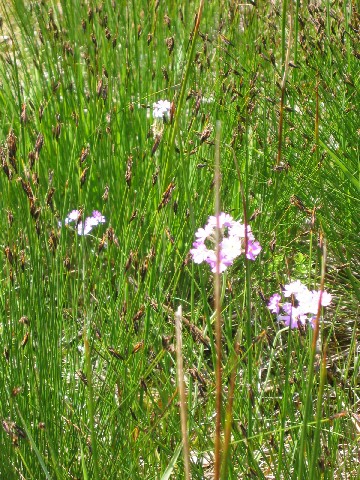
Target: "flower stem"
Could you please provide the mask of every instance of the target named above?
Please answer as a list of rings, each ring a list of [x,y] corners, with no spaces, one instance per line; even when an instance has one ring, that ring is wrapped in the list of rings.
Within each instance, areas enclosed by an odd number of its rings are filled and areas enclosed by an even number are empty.
[[[221,415],[222,393],[222,368],[221,364],[222,360],[221,339],[221,300],[220,257],[220,226],[219,222],[220,208],[220,148],[221,122],[217,120],[216,125],[215,150],[215,214],[217,222],[215,233],[216,255],[216,271],[214,277],[214,296],[215,318],[216,357],[216,368],[215,372],[216,382],[216,413],[215,436],[215,466],[214,479],[217,480],[220,478],[221,464]]]

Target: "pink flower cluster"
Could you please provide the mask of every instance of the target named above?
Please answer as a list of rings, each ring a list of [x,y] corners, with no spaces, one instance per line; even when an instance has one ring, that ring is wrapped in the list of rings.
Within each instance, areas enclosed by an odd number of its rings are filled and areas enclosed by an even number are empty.
[[[308,321],[313,329],[318,310],[320,298],[321,297],[321,306],[328,306],[331,302],[333,296],[325,291],[321,292],[322,291],[311,291],[298,280],[284,286],[283,297],[292,297],[296,302],[281,302],[282,297],[279,293],[275,293],[270,299],[268,306],[269,310],[277,315],[278,321],[283,321],[286,326],[290,326],[292,328],[297,328],[301,325],[305,326]]]
[[[220,254],[220,262],[219,269],[220,273],[225,271],[234,262],[235,258],[244,253],[245,237],[245,225],[235,220],[228,214],[223,212],[219,214],[219,227],[221,231]],[[196,240],[193,244],[193,247],[190,251],[193,261],[198,264],[204,261],[210,265],[212,272],[216,272],[215,232],[217,225],[217,220],[216,216],[210,216],[207,223],[203,228],[199,228],[195,234]],[[261,250],[261,246],[255,239],[248,224],[247,229],[247,250],[246,255],[248,259],[254,260]]]
[[[94,210],[90,217],[86,217],[84,221],[80,220],[81,216],[81,212],[78,210],[72,210],[65,219],[64,222],[65,225],[68,225],[73,222],[76,222],[76,227],[78,235],[88,235],[94,227],[101,223],[105,223],[106,221],[105,217],[98,211]],[[59,226],[62,226],[62,222],[59,222]]]
[[[154,118],[158,118],[163,119],[165,116],[166,118],[170,115],[171,105],[170,101],[166,100],[160,100],[157,102],[153,103],[153,114]]]

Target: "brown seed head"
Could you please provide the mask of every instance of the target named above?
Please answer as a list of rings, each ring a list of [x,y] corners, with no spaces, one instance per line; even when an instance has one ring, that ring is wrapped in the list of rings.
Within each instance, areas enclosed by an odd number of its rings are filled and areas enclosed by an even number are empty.
[[[166,44],[169,54],[170,56],[172,52],[173,51],[175,42],[174,43],[174,38],[173,36],[166,39]]]
[[[25,102],[22,106],[22,109],[20,117],[20,123],[25,124],[28,122],[28,116],[26,112],[26,108],[27,106]]]
[[[133,160],[133,156],[131,155],[128,157],[126,171],[125,175],[125,179],[128,186],[129,187],[131,186],[132,170]]]
[[[176,185],[172,182],[170,182],[170,183],[165,191],[162,196],[162,199],[158,207],[158,212],[170,201],[172,194],[173,190],[174,190]]]
[[[86,180],[87,176],[87,172],[89,169],[89,167],[85,167],[83,171],[80,176],[80,184],[81,188],[82,188]]]
[[[15,160],[17,148],[17,138],[15,135],[13,130],[11,129],[9,132],[7,139],[8,154],[9,160],[13,167],[17,173],[17,169],[15,164]]]

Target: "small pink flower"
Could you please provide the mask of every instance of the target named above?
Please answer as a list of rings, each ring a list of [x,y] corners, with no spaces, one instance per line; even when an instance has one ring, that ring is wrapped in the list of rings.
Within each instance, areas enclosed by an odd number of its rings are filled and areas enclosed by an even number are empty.
[[[153,103],[153,114],[154,118],[161,118],[169,116],[171,107],[171,105],[170,101],[166,100],[160,100],[157,102]]]
[[[245,225],[240,223],[241,222],[234,222],[234,223],[229,229],[229,235],[232,236],[236,236],[241,238],[245,238]],[[247,236],[248,240],[255,240],[254,236],[252,232],[251,227],[249,224],[247,227]]]
[[[308,290],[306,286],[302,284],[299,280],[292,282],[284,287],[284,296],[287,297],[291,296],[293,293],[296,297],[296,295],[300,293],[308,292]]]
[[[234,223],[234,219],[229,214],[222,212],[219,215],[219,228],[221,229],[225,227],[231,227]],[[217,217],[215,216],[210,216],[208,220],[208,224],[215,228],[217,225]]]
[[[261,251],[261,247],[259,243],[260,242],[248,240],[247,250],[246,257],[251,260],[255,260],[255,259],[260,252]]]
[[[92,224],[91,217],[87,217],[84,222],[79,222],[77,226],[77,231],[78,235],[88,235],[91,231],[93,227],[97,225],[97,222],[94,226],[94,224]]]
[[[196,238],[197,238],[197,242],[205,242],[205,240],[213,234],[214,230],[213,225],[212,227],[209,223],[207,224],[206,224],[204,228],[199,228],[195,234]]]
[[[325,291],[323,291],[321,297],[321,306],[327,306],[331,303],[332,297],[332,295]],[[321,292],[319,291],[313,291],[312,293],[314,298],[314,302],[319,303],[320,295]]]
[[[269,302],[268,307],[272,313],[274,313],[278,314],[280,310],[280,305],[281,295],[277,293],[274,293],[270,298]]]
[[[217,271],[217,263],[216,252],[212,250],[211,250],[207,259],[206,262],[210,265],[212,273],[216,273]],[[221,252],[220,251],[219,268],[219,273],[222,273],[234,262],[223,256]]]
[[[92,219],[94,225],[96,225],[100,223],[105,223],[106,221],[105,217],[99,211],[95,210],[92,213],[92,217],[88,217]],[[95,223],[96,222],[98,223]]]
[[[65,225],[66,225],[72,222],[77,221],[80,217],[80,211],[78,210],[72,210],[65,219],[64,221]]]
[[[193,247],[194,245],[194,248],[190,250],[194,263],[199,264],[208,259],[209,255],[209,251],[203,242],[194,242]]]
[[[228,236],[230,237],[223,238],[223,239],[220,245],[221,251],[223,256],[229,259],[233,260],[237,257],[241,255],[241,243],[240,238],[232,236]]]

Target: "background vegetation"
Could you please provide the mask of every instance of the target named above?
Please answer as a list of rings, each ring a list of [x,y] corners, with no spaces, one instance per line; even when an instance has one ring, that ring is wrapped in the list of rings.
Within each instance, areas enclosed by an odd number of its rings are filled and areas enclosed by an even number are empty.
[[[1,11],[0,140],[1,275],[0,304],[0,399],[1,432],[0,477],[11,479],[184,478],[174,342],[174,310],[183,305],[183,356],[188,406],[188,425],[192,478],[213,478],[215,387],[213,277],[207,265],[194,265],[189,256],[195,232],[214,211],[214,145],[216,120],[221,122],[220,155],[222,210],[241,220],[245,213],[263,250],[251,266],[239,258],[222,279],[223,357],[223,414],[225,418],[231,373],[236,372],[229,455],[224,478],[356,478],[359,473],[359,238],[359,14],[353,1],[283,2],[206,1],[201,15],[197,2],[131,1],[65,1],[55,2],[15,0],[3,3]],[[326,266],[325,287],[335,298],[324,314],[315,364],[311,352],[312,331],[285,331],[266,308],[269,296],[291,280],[301,279],[309,288],[319,288],[323,262]],[[108,221],[85,236],[78,236],[72,227],[58,226],[72,209],[82,209],[84,217],[99,209]],[[153,119],[152,104],[162,98],[174,102],[170,120]],[[244,188],[245,205],[240,192],[240,181]]]

